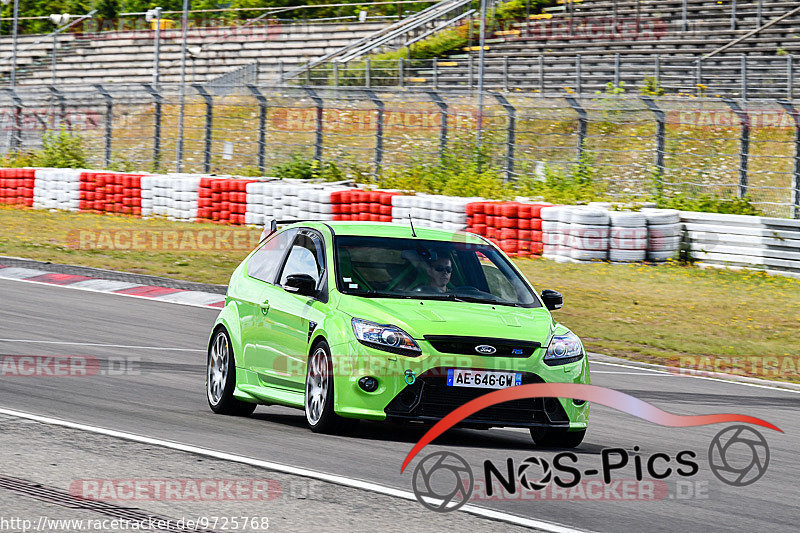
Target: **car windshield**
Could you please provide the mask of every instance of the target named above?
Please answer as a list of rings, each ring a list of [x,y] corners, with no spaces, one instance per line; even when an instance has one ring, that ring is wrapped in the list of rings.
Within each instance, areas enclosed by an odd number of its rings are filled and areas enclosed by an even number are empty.
[[[540,302],[526,282],[517,273],[502,254],[489,245],[413,239],[349,236],[336,236],[337,285],[342,292],[365,297],[435,299],[473,302],[524,307],[541,307]]]

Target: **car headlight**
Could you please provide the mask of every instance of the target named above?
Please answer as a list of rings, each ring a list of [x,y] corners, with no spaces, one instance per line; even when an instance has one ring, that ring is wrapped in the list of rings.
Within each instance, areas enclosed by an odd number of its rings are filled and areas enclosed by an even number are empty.
[[[352,325],[356,338],[364,345],[377,349],[408,356],[416,356],[421,354],[421,349],[411,336],[398,327],[391,325],[383,325],[356,318],[352,318]]]
[[[545,365],[554,366],[564,364],[580,360],[583,356],[583,351],[581,343],[578,337],[572,331],[567,333],[553,336],[549,344],[544,357]]]

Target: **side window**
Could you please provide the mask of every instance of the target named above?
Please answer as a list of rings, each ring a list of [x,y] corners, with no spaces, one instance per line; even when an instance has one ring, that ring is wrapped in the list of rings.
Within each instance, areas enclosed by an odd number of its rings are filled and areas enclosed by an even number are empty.
[[[477,252],[477,256],[487,282],[490,293],[506,301],[513,301],[517,299],[517,292],[511,283],[507,278],[497,267],[492,261],[481,252]]]
[[[271,238],[256,252],[251,257],[247,265],[247,274],[252,277],[270,283],[274,283],[275,278],[286,250],[293,241],[298,230],[293,228],[276,234]]]
[[[314,238],[307,234],[301,234],[296,240],[289,253],[281,275],[280,285],[284,285],[289,275],[298,274],[306,274],[311,276],[318,285],[322,274],[323,255],[320,239]]]

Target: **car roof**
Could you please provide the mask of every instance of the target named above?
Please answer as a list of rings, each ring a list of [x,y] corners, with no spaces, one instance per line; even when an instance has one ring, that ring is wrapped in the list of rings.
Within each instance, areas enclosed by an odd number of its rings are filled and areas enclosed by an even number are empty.
[[[401,224],[374,222],[347,221],[305,222],[300,221],[285,227],[305,227],[321,229],[326,226],[332,229],[336,236],[367,236],[393,238],[413,238],[410,224]],[[486,244],[486,241],[477,235],[460,231],[455,232],[415,225],[414,230],[418,239],[452,242],[465,242],[479,244]]]

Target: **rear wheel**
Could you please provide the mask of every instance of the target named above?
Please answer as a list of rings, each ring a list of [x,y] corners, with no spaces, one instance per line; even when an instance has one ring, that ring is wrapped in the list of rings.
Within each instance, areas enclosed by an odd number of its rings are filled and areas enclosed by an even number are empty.
[[[248,416],[253,413],[258,404],[237,400],[233,395],[236,382],[236,375],[235,362],[231,343],[227,333],[224,329],[219,329],[215,334],[209,348],[207,363],[206,386],[207,398],[209,405],[213,412],[219,414],[241,416]]]
[[[568,431],[564,429],[556,428],[530,428],[530,434],[535,444],[540,447],[547,448],[574,448],[580,445],[585,436],[586,430],[574,431]]]
[[[354,427],[358,421],[353,419],[347,419],[337,416],[334,411],[334,391],[333,368],[329,345],[321,340],[314,348],[308,360],[304,403],[307,422],[310,429],[317,433],[329,433],[346,431]]]

